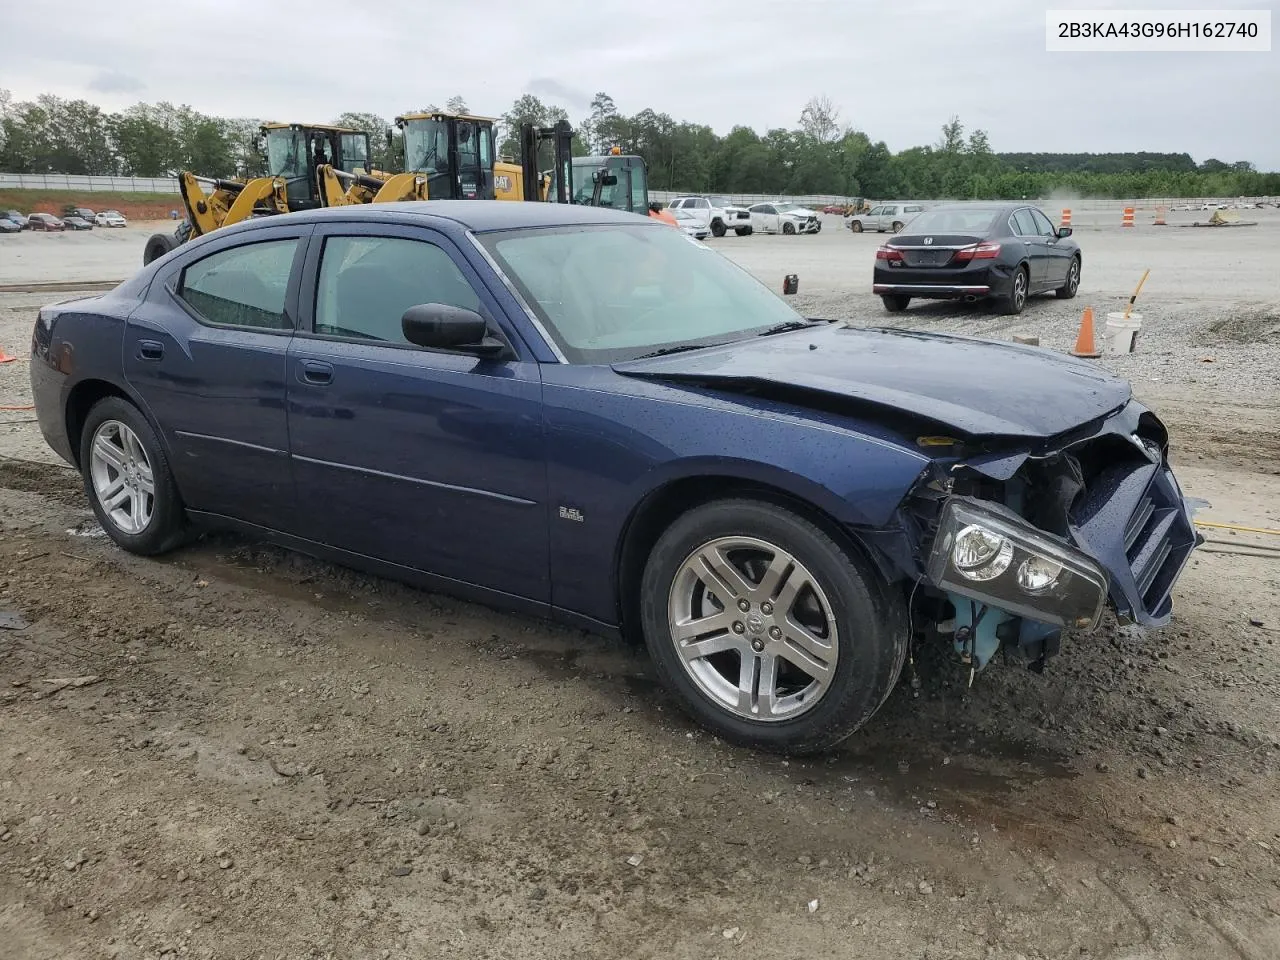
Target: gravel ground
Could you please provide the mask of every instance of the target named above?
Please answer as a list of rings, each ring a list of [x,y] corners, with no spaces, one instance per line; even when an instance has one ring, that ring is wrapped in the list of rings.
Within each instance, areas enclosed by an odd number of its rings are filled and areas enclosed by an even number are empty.
[[[641,653],[594,637],[416,591],[232,537],[210,537],[160,561],[116,551],[93,525],[75,476],[45,450],[25,412],[6,412],[0,430],[0,612],[18,612],[27,626],[0,630],[0,937],[14,958],[341,957],[799,957],[1269,959],[1280,955],[1280,572],[1271,537],[1215,530],[1178,587],[1174,623],[1150,633],[1114,625],[1068,643],[1043,676],[999,662],[973,683],[937,650],[925,650],[878,717],[840,750],[818,761],[790,762],[726,747],[686,721],[658,688]],[[1143,267],[1153,267],[1140,307],[1151,323],[1135,356],[1108,358],[1171,423],[1183,486],[1213,503],[1208,519],[1280,529],[1274,318],[1280,306],[1274,264],[1280,231],[1261,227],[1226,232],[1082,231],[1086,281],[1076,302],[1034,301],[1017,323],[970,308],[915,307],[897,322],[1070,345],[1084,304],[1101,312],[1125,300]],[[813,238],[725,238],[720,247],[771,282],[798,271],[805,310],[875,324],[887,319],[867,290],[874,239],[830,229]],[[24,355],[35,305],[65,295],[0,293],[0,346]],[[0,405],[30,404],[25,361],[0,365]],[[66,278],[54,269],[20,282]]]

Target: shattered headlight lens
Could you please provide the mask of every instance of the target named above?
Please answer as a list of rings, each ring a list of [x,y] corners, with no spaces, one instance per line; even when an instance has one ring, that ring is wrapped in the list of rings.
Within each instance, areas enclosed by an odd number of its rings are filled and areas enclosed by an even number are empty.
[[[1081,551],[1036,528],[1005,507],[969,498],[951,497],[942,508],[938,531],[928,562],[928,580],[945,590],[1033,620],[1090,630],[1099,622],[1108,591],[1108,576],[1098,564]]]

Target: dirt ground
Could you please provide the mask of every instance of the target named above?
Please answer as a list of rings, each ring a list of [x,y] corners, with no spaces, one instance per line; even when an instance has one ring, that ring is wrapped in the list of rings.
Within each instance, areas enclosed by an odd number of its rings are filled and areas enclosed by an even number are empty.
[[[1069,642],[1043,676],[999,661],[973,682],[940,651],[918,650],[915,667],[871,724],[829,757],[801,763],[727,747],[690,723],[657,687],[642,650],[410,589],[241,539],[213,535],[163,560],[141,560],[115,549],[93,522],[76,475],[44,448],[28,411],[0,411],[0,943],[14,960],[68,958],[783,957],[1272,959],[1280,950],[1280,545],[1275,537],[1212,528],[1176,591],[1174,623],[1156,632],[1114,625]],[[923,307],[904,322],[1004,336],[1031,331],[1051,347],[1071,342],[1082,304],[1122,302],[1145,266],[1154,268],[1146,313],[1172,319],[1135,357],[1107,358],[1171,424],[1183,488],[1211,503],[1204,520],[1280,530],[1280,400],[1270,340],[1240,335],[1222,319],[1274,315],[1280,308],[1274,264],[1280,231],[1263,225],[1249,242],[1233,234],[1201,239],[1198,260],[1179,234],[1099,232],[1085,249],[1106,252],[1073,304],[1035,300],[1015,326],[987,312]],[[726,238],[721,248],[770,282],[800,272],[804,306],[874,324],[885,320],[867,289],[874,238],[829,229],[814,238]],[[0,283],[123,278],[134,266],[143,236],[133,248],[99,236],[68,237],[101,274],[77,262],[0,261]],[[73,292],[0,292],[0,347],[24,357],[35,306]],[[0,406],[30,404],[25,361],[0,365]]]

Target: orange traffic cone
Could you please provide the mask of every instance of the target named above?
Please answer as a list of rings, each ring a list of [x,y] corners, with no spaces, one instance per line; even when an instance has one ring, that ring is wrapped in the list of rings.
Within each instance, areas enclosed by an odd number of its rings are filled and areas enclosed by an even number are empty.
[[[7,354],[1,346],[0,349],[0,364],[15,362],[18,358],[18,357]]]
[[[1094,320],[1092,307],[1085,307],[1075,347],[1071,352],[1074,356],[1085,358],[1099,358],[1102,354],[1097,348],[1095,340]]]

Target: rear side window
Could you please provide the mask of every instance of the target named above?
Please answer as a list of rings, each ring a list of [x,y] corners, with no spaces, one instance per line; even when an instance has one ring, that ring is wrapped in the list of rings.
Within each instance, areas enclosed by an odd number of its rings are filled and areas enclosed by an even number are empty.
[[[445,250],[429,242],[399,238],[334,236],[325,241],[319,272],[315,317],[316,334],[366,339],[403,345],[408,343],[402,332],[401,319],[408,307],[433,302],[480,312],[482,303],[472,286]]]
[[[1029,210],[1022,209],[1017,211],[1013,214],[1012,221],[1016,234],[1020,236],[1034,236],[1038,234],[1035,222]]]
[[[284,310],[289,278],[298,244],[297,237],[245,245],[221,251],[188,266],[183,273],[179,296],[209,325],[287,330],[293,327]]]

